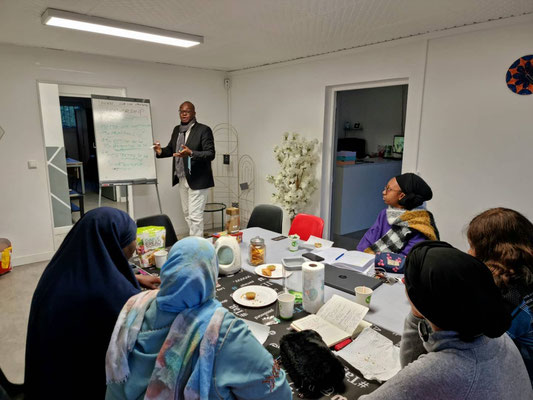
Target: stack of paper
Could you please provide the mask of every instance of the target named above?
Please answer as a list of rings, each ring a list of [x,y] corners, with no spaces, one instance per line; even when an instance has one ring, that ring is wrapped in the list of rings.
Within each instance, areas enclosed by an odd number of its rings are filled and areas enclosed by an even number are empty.
[[[320,249],[314,250],[312,253],[316,254],[324,258],[324,263],[332,265],[336,267],[353,270],[365,274],[371,270],[374,264],[375,255],[353,250],[354,251],[348,251],[345,249],[335,247],[331,247],[322,250]]]
[[[337,165],[344,165],[355,164],[356,158],[356,152],[344,151],[341,151],[337,152],[337,158],[336,156]]]

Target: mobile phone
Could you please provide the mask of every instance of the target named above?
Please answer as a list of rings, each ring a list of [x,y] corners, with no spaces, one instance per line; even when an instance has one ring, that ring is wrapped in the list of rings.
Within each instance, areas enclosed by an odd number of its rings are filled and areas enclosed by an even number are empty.
[[[280,235],[282,236],[278,236],[271,239],[271,240],[275,241],[279,241],[284,239],[288,237],[286,236]]]
[[[313,253],[309,253],[311,252],[302,254],[302,256],[312,261],[318,262],[324,260],[324,258]]]

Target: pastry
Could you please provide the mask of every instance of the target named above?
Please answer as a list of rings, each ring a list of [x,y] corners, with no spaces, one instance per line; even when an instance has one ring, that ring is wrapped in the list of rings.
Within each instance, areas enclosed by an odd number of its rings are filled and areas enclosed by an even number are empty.
[[[255,299],[256,295],[256,293],[254,292],[247,292],[245,293],[246,299],[251,300]]]
[[[272,276],[272,272],[271,270],[267,268],[263,268],[261,271],[263,275],[268,276]]]
[[[276,267],[275,265],[268,265],[267,268],[268,270],[273,271],[277,268]]]
[[[315,244],[314,242],[314,247],[317,248],[318,248],[322,247],[322,243],[316,242]]]

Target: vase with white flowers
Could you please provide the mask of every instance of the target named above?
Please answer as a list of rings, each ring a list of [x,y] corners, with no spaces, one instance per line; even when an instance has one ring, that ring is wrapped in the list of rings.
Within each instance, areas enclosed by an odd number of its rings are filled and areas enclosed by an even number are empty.
[[[277,191],[271,195],[273,202],[280,204],[288,213],[291,220],[309,203],[311,196],[318,186],[318,180],[315,178],[314,167],[318,161],[318,155],[316,151],[318,140],[309,140],[301,136],[297,133],[289,133],[285,132],[283,136],[281,144],[274,147],[275,160],[280,164],[280,170],[277,175],[267,175],[267,182],[272,183]]]

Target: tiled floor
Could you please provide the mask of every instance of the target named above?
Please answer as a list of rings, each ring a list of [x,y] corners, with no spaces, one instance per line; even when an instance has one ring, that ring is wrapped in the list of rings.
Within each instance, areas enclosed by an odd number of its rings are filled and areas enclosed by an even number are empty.
[[[15,383],[19,383],[23,382],[24,376],[24,365],[26,334],[31,301],[35,288],[42,273],[48,262],[40,262],[16,267],[10,272],[0,277],[0,367],[11,382]]]

